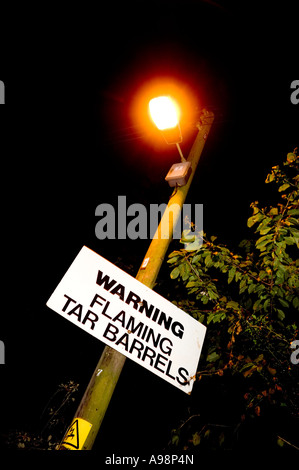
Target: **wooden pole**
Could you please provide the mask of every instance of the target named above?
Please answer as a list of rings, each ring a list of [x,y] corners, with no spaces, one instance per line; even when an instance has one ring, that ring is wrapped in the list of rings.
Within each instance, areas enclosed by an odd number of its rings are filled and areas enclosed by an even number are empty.
[[[116,385],[127,357],[110,347],[106,346],[91,378],[74,418],[65,435],[58,450],[91,450],[111,399]],[[173,231],[180,216],[181,211],[196,170],[203,149],[214,118],[213,113],[204,110],[201,116],[201,120],[198,126],[198,132],[187,160],[191,162],[191,174],[186,185],[175,189],[170,199],[159,225],[137,274],[136,278],[148,287],[153,288],[160,269],[173,235]],[[173,215],[169,218],[169,210]]]

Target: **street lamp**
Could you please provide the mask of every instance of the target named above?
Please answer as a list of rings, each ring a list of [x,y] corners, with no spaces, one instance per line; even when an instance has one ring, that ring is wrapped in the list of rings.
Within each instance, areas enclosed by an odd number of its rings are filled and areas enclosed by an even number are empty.
[[[181,157],[183,162],[185,159],[180,148],[179,143],[182,142],[182,136],[180,127],[179,123],[180,115],[180,110],[177,104],[174,99],[169,96],[160,96],[150,100],[149,105],[149,109],[150,115],[153,121],[156,126],[161,132],[167,144],[176,144]]]
[[[179,122],[180,114],[180,110],[175,100],[174,100],[169,96],[160,96],[150,100],[149,107],[150,116],[157,127],[161,132],[167,144],[175,144],[181,157],[181,163],[173,164],[165,178],[171,187],[186,185],[191,173],[191,162],[186,161],[181,150],[179,143],[182,142],[182,136]]]
[[[152,118],[158,129],[163,130],[176,127],[179,125],[180,111],[178,106],[176,102],[169,96],[160,96],[150,100],[149,105],[150,114]],[[182,140],[180,135],[178,141]]]
[[[90,380],[76,412],[71,425],[68,429],[58,450],[91,450],[111,399],[126,359],[124,355],[110,347],[106,346]],[[197,126],[198,132],[188,156],[188,160],[176,165],[190,164],[192,170],[188,183],[182,184],[168,184],[182,187],[176,187],[171,196],[162,217],[137,274],[136,279],[153,290],[159,272],[173,235],[174,228],[177,223],[203,149],[214,118],[213,114],[203,110],[201,121]],[[168,131],[179,129],[180,140],[171,141],[167,142],[178,144],[182,139],[179,123],[179,112],[173,120],[173,105],[167,105],[169,113],[172,117],[165,120],[163,125],[161,121],[158,123],[165,138],[169,136]],[[68,444],[67,437],[71,434],[73,440],[75,423],[78,443],[76,447]],[[90,429],[87,435],[80,436],[79,426]],[[155,109],[157,101],[149,105]],[[162,115],[162,111],[158,112],[154,111],[154,115]],[[159,102],[166,104],[164,99]],[[168,216],[171,209],[172,217]]]

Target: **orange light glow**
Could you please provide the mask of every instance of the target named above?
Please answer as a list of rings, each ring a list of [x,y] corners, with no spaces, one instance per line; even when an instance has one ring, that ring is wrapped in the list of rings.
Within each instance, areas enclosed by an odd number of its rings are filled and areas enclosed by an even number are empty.
[[[177,126],[179,122],[180,115],[180,111],[178,106],[176,102],[172,98],[168,96],[160,96],[150,100],[149,105],[150,116],[159,130],[163,130],[173,128]]]
[[[142,143],[157,152],[157,158],[160,158],[161,152],[165,150],[165,141],[163,137],[161,139],[161,132],[154,123],[149,111],[149,102],[156,97],[171,97],[179,106],[178,111],[179,127],[186,143],[190,137],[194,137],[195,130],[193,123],[196,123],[196,108],[200,106],[200,102],[197,89],[189,83],[186,77],[177,77],[165,75],[161,75],[153,76],[149,75],[142,80],[138,86],[131,91],[133,91],[128,108],[129,125],[142,132]],[[168,132],[167,129],[162,132]],[[175,126],[171,130],[175,130]]]

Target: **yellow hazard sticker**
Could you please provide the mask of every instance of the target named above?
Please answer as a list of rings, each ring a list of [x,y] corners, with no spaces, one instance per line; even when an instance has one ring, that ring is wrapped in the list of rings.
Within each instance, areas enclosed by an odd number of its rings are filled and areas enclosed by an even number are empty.
[[[83,447],[89,433],[92,427],[92,424],[85,420],[81,418],[75,418],[74,420],[68,429],[61,444],[64,447],[69,450],[81,450]]]

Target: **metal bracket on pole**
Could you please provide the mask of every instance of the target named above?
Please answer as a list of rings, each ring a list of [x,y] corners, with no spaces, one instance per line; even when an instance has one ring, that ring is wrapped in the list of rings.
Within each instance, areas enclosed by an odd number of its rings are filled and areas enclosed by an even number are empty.
[[[176,143],[177,148],[181,157],[181,161],[184,162],[186,162],[185,156],[184,158],[180,145],[178,144],[180,143]]]

